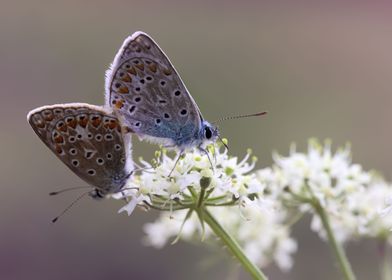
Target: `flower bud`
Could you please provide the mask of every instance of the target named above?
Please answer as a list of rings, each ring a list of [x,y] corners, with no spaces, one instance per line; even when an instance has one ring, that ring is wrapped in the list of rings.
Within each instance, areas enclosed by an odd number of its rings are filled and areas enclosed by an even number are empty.
[[[200,173],[202,177],[200,180],[200,184],[201,188],[208,188],[210,186],[212,179],[213,173],[211,169],[203,169]]]

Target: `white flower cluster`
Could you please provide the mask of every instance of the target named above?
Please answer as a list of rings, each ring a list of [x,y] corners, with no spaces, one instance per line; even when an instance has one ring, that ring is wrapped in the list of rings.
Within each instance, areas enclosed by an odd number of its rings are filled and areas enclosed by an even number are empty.
[[[329,140],[323,146],[317,140],[309,140],[308,153],[301,153],[292,148],[289,156],[285,157],[280,155],[274,155],[275,163],[273,167],[258,171],[259,178],[265,185],[265,190],[286,205],[297,206],[300,211],[314,213],[311,228],[325,238],[325,232],[319,216],[317,215],[309,202],[313,199],[317,199],[328,215],[336,238],[341,242],[357,237],[363,236],[378,237],[388,231],[392,226],[392,217],[381,216],[380,211],[386,207],[386,198],[392,196],[392,186],[378,179],[369,172],[364,171],[360,165],[352,163],[349,146],[332,153]]]
[[[211,169],[211,164],[208,157],[196,150],[191,151],[187,153],[176,163],[176,159],[168,156],[165,150],[158,152],[157,153],[152,165],[142,160],[144,168],[140,175],[135,176],[126,188],[126,195],[132,197],[131,202],[119,211],[127,211],[130,216],[136,205],[140,204],[158,208],[171,207],[173,210],[181,208],[189,201],[192,195],[191,190],[198,194],[203,188],[208,195],[207,205],[218,205],[222,203],[240,203],[245,204],[249,201],[248,196],[262,192],[263,185],[260,183],[255,174],[249,173],[255,166],[256,158],[253,157],[249,163],[251,153],[250,149],[245,157],[240,161],[235,157],[230,157],[227,153],[228,150],[210,146],[210,151],[213,156],[211,159],[214,169]],[[173,172],[171,171],[175,165]]]
[[[218,220],[223,227],[233,236],[243,249],[248,258],[254,263],[261,267],[265,267],[273,260],[279,268],[286,271],[292,267],[293,262],[292,255],[297,249],[297,243],[290,236],[289,228],[283,224],[285,217],[280,212],[272,210],[260,209],[256,204],[251,204],[239,211],[238,207],[212,207],[208,209]],[[171,213],[164,213],[153,223],[146,224],[144,227],[146,233],[145,244],[158,248],[162,247],[173,238],[179,234],[182,240],[189,241],[201,240],[202,236],[202,229],[200,225],[200,221],[195,213],[186,221],[181,231],[181,227],[186,215],[186,210],[182,210]],[[216,242],[214,235],[207,225],[204,235],[206,241]]]
[[[388,241],[391,246],[392,244],[392,213],[388,213],[391,206],[390,201],[392,197],[392,185],[379,178],[374,178],[365,191],[356,193],[347,199],[349,203],[348,208],[350,212],[357,216],[357,221],[359,225],[359,234],[366,237],[384,239]]]
[[[197,209],[197,197],[203,197],[202,204],[216,219],[238,242],[252,261],[262,267],[273,261],[284,271],[292,267],[292,255],[297,249],[297,244],[290,236],[290,220],[305,213],[312,214],[311,228],[323,238],[327,236],[316,206],[322,207],[327,215],[334,235],[341,242],[360,237],[380,238],[388,241],[392,246],[392,186],[370,172],[364,171],[360,165],[352,163],[349,146],[332,153],[330,141],[326,141],[323,145],[315,140],[310,140],[307,153],[298,153],[293,145],[289,156],[274,155],[274,166],[253,172],[256,160],[249,150],[243,160],[229,156],[226,149],[210,146],[209,151],[212,156],[213,171],[208,157],[195,150],[187,153],[180,159],[172,172],[176,159],[167,155],[165,150],[158,152],[152,164],[142,161],[144,168],[125,189],[126,195],[131,197],[131,202],[120,210],[131,214],[137,205],[164,211],[156,221],[145,225],[146,244],[160,248],[176,237],[186,241],[202,240],[213,241],[213,233],[207,225],[203,228],[195,211],[188,217],[189,209]]]
[[[386,208],[385,206],[385,208],[381,210],[381,216],[390,215],[392,215],[392,195],[385,199]],[[392,227],[391,230],[392,232]]]
[[[168,175],[175,164],[175,157],[169,157],[165,151],[158,152],[152,164],[142,161],[145,168],[140,175],[136,175],[128,187],[127,195],[132,197],[131,202],[120,210],[131,214],[136,205],[146,205],[152,208],[164,210],[158,220],[145,226],[147,243],[158,248],[162,247],[172,238],[180,234],[181,239],[188,241],[196,239],[201,241],[203,234],[206,240],[212,240],[213,234],[206,224],[203,233],[200,220],[194,212],[191,217],[186,217],[191,202],[195,194],[200,194],[204,189],[205,197],[204,204],[221,225],[241,244],[248,257],[261,267],[274,260],[281,269],[289,269],[292,265],[291,254],[296,251],[296,243],[289,235],[289,228],[284,225],[285,212],[275,209],[275,201],[266,201],[262,196],[264,185],[255,173],[251,173],[255,166],[256,158],[252,158],[250,149],[242,160],[228,155],[227,150],[217,146],[210,147],[211,161],[215,169],[211,170],[211,164],[207,156],[194,150],[185,154],[178,162],[170,177]]]

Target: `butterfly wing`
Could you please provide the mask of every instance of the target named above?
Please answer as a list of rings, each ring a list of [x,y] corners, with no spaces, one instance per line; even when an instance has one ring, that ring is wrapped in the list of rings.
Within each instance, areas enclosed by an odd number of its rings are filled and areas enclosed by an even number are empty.
[[[125,40],[106,76],[106,103],[122,116],[126,125],[140,137],[149,136],[150,140],[154,139],[158,142],[176,145],[189,144],[200,130],[202,119],[199,109],[183,83],[180,77],[167,57],[155,42],[146,33],[137,32]]]
[[[72,104],[44,106],[31,111],[28,115],[28,121],[38,136],[61,161],[65,164],[77,175],[89,184],[101,190],[102,192],[107,193],[119,191],[124,184],[127,177],[133,168],[130,158],[130,139],[125,139],[125,144],[118,118],[110,114],[100,107],[87,104],[74,103]]]

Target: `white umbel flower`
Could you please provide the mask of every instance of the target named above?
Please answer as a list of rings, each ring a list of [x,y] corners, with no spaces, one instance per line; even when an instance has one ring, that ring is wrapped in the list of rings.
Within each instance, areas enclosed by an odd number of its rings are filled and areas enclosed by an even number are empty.
[[[217,207],[209,208],[210,211],[227,231],[237,240],[250,260],[261,267],[266,267],[269,263],[274,262],[283,270],[289,270],[293,263],[292,254],[296,252],[297,248],[297,244],[290,236],[289,228],[285,226],[283,222],[285,218],[281,211],[269,210],[262,210],[255,204],[251,203],[239,211],[238,207]],[[164,213],[153,223],[145,224],[144,229],[146,234],[145,243],[154,247],[160,248],[172,239],[179,234],[181,226],[187,212],[183,210],[171,213]],[[196,214],[193,214],[191,218],[187,220],[182,229],[180,235],[181,240],[189,241],[200,240],[203,232]],[[215,242],[214,236],[210,229],[206,227],[204,237],[206,241]]]
[[[126,196],[131,196],[130,203],[119,211],[125,211],[130,215],[136,205],[147,205],[153,208],[171,208],[175,209],[186,208],[192,196],[192,191],[199,193],[204,189],[208,195],[206,202],[208,206],[218,205],[222,203],[246,203],[245,198],[253,194],[260,194],[263,190],[263,185],[256,179],[256,175],[249,172],[254,168],[256,160],[255,158],[250,159],[251,155],[250,149],[240,162],[237,157],[230,157],[225,149],[215,147],[210,147],[213,170],[211,168],[211,164],[207,156],[195,150],[186,153],[178,162],[170,176],[168,176],[175,165],[176,157],[170,157],[165,150],[156,153],[156,157],[152,164],[142,161],[145,168],[139,175],[135,175],[135,178],[128,189],[132,189],[132,191],[124,192]],[[133,189],[139,189],[135,192]]]
[[[369,172],[364,171],[360,165],[352,163],[350,150],[348,146],[333,153],[329,140],[323,146],[317,140],[310,140],[307,153],[298,153],[293,145],[289,156],[274,155],[275,164],[272,168],[268,168],[258,171],[259,180],[264,184],[264,188],[270,192],[272,196],[291,206],[296,205],[300,211],[314,213],[309,201],[316,199],[325,210],[330,218],[332,227],[338,240],[344,241],[354,236],[359,231],[359,223],[363,223],[362,218],[349,210],[353,202],[352,197],[365,192],[372,178]],[[313,219],[311,224],[311,228],[325,238],[324,229],[318,216],[313,214]]]
[[[388,213],[384,210],[391,206],[388,198],[392,198],[392,185],[387,183],[381,179],[377,178],[370,184],[364,192],[359,192],[353,195],[349,199],[349,211],[357,216],[358,230],[358,235],[369,237],[387,239],[392,246],[392,215],[388,215]]]
[[[187,241],[204,238],[212,243],[214,235],[208,225],[203,223],[203,218],[197,215],[197,211],[192,211],[201,207],[198,199],[202,198],[201,205],[206,208],[231,235],[240,243],[249,259],[260,266],[264,266],[273,261],[283,270],[289,270],[293,264],[291,255],[298,249],[296,243],[290,236],[289,228],[285,225],[286,213],[274,199],[264,199],[263,195],[265,184],[261,181],[256,173],[252,172],[255,166],[256,158],[252,157],[250,149],[241,161],[236,157],[229,156],[227,149],[209,146],[213,168],[207,156],[196,150],[186,153],[178,162],[170,176],[168,176],[175,164],[176,157],[170,157],[165,151],[157,152],[152,164],[142,161],[145,169],[135,176],[134,180],[127,187],[126,196],[130,196],[130,202],[120,210],[131,214],[136,206],[145,206],[160,210],[164,210],[157,221],[145,225],[144,229],[146,233],[145,244],[160,248],[177,236],[181,239]]]
[[[380,214],[383,216],[390,214],[392,214],[392,196],[388,197],[385,200],[386,207],[380,211]]]

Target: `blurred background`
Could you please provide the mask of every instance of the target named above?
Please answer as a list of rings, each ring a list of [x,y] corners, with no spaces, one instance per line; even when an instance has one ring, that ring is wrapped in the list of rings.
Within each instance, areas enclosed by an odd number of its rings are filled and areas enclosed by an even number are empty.
[[[290,143],[295,141],[303,151],[308,137],[331,138],[336,146],[351,141],[354,160],[368,169],[378,169],[390,181],[392,173],[390,152],[391,138],[392,11],[390,6],[369,1],[346,3],[328,1],[309,4],[257,1],[136,1],[115,0],[111,1],[4,1],[0,2],[0,80],[2,101],[0,105],[1,144],[0,247],[0,279],[232,279],[230,272],[237,266],[233,261],[209,262],[216,253],[206,248],[182,243],[159,250],[142,246],[143,224],[154,219],[158,213],[137,211],[130,217],[116,213],[123,203],[112,200],[98,202],[84,199],[56,224],[52,225],[49,221],[66,207],[77,195],[74,191],[54,198],[47,194],[58,188],[85,185],[44,146],[26,122],[26,112],[36,107],[48,104],[72,102],[103,104],[104,74],[125,37],[138,30],[146,31],[157,41],[171,59],[207,119],[212,120],[232,114],[269,110],[269,115],[262,119],[227,121],[221,125],[222,136],[228,137],[232,155],[242,156],[249,146],[259,158],[258,168],[271,164],[271,152],[275,150],[287,154]],[[272,265],[265,270],[271,279],[340,279],[328,247],[310,232],[307,219],[296,226],[293,234],[299,243],[299,250],[295,257],[295,265],[290,273],[282,273]],[[378,279],[378,252],[376,242],[363,242],[348,245],[348,253],[359,279]],[[157,146],[135,143],[135,154],[149,158]],[[241,271],[237,279],[250,279]]]

